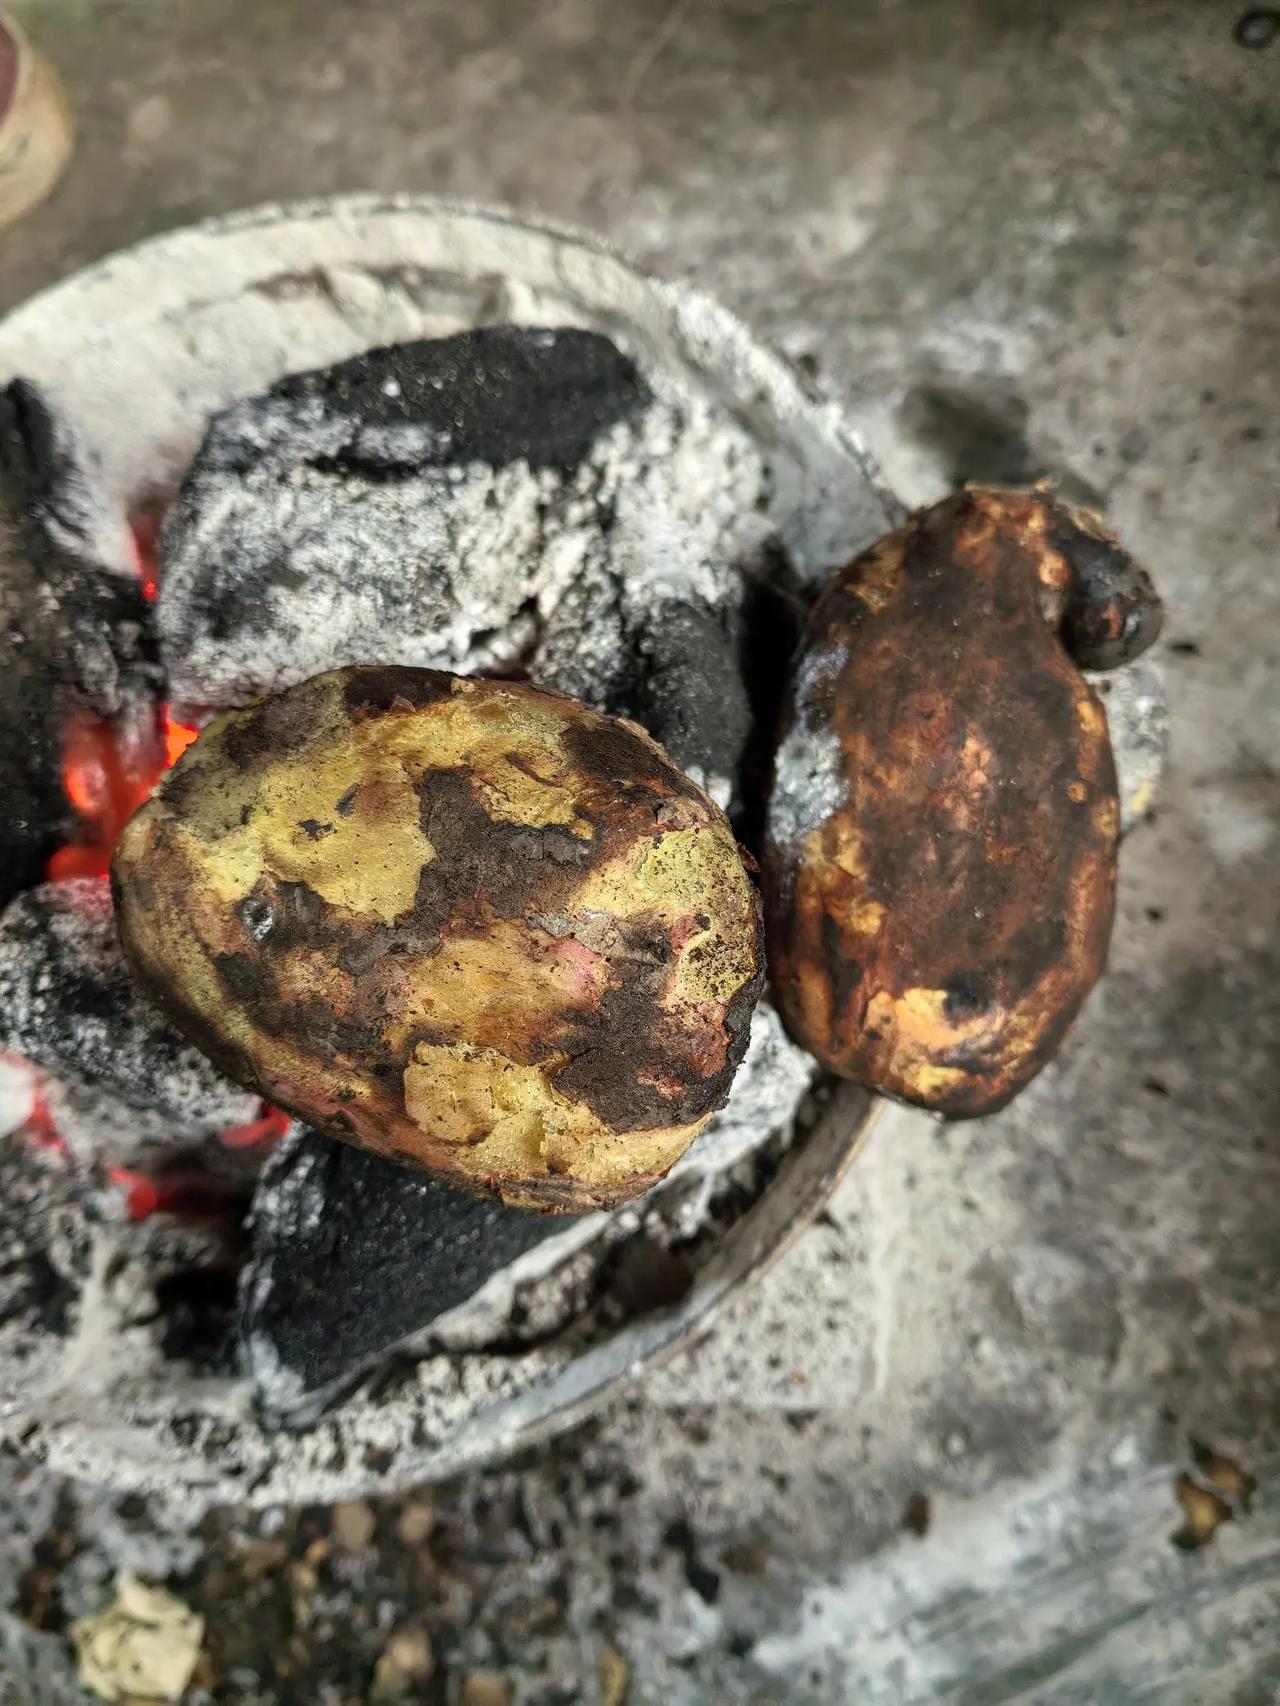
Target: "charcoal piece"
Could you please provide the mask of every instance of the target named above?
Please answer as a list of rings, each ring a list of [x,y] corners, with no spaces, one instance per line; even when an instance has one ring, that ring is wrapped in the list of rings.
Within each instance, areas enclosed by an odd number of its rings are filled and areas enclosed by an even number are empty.
[[[671,753],[679,753],[681,766],[705,787],[736,776],[752,730],[752,710],[740,660],[746,642],[741,604],[718,609],[684,600],[670,600],[656,606],[620,661],[620,672],[607,693],[614,714],[634,718]]]
[[[579,1217],[542,1215],[471,1197],[384,1159],[298,1128],[268,1162],[255,1201],[251,1225],[252,1255],[241,1284],[244,1359],[264,1418],[271,1426],[306,1427],[330,1404],[397,1353],[421,1349],[435,1323],[478,1293],[490,1278]]]
[[[532,557],[542,552],[547,505],[563,504],[593,443],[649,405],[650,393],[633,366],[608,340],[594,333],[499,327],[372,351],[329,369],[288,377],[263,395],[234,405],[215,419],[167,518],[161,541],[160,629],[180,705],[235,704],[336,665],[372,660],[458,668],[477,635],[491,634],[494,660],[511,662],[534,637]]]
[[[153,1150],[198,1142],[224,1126],[247,1122],[257,1114],[258,1099],[227,1081],[151,1007],[128,972],[119,947],[106,879],[85,878],[44,885],[17,897],[0,917],[0,1050],[25,1058],[48,1075],[47,1095],[60,1132],[81,1160],[137,1161]]]
[[[38,879],[45,858],[66,836],[68,808],[60,786],[60,744],[64,720],[76,707],[125,723],[149,716],[160,686],[148,609],[131,562],[125,517],[104,511],[97,498],[88,459],[67,428],[54,421],[39,391],[19,379],[0,391],[0,797],[0,903]]]
[[[325,429],[336,428],[340,443],[317,457],[331,459],[335,472],[364,468],[383,478],[413,477],[424,460],[439,468],[480,461],[496,468],[521,460],[532,468],[574,469],[603,431],[637,411],[651,396],[633,363],[602,335],[577,329],[533,330],[507,326],[472,329],[449,337],[381,348],[323,370],[285,377],[269,395],[316,412]]]
[[[725,803],[736,788],[753,721],[742,664],[748,652],[742,614],[771,529],[761,513],[769,477],[758,450],[739,425],[702,400],[656,394],[608,339],[579,330],[491,329],[374,352],[321,372],[293,377],[214,420],[162,533],[158,624],[179,713],[238,705],[332,668],[376,660],[474,674],[521,674],[643,723]]]

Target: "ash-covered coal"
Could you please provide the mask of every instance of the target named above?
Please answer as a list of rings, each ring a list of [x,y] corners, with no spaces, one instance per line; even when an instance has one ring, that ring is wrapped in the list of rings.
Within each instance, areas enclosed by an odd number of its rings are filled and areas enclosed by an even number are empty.
[[[134,1162],[156,1151],[197,1144],[225,1126],[251,1122],[258,1108],[258,1099],[223,1078],[203,1055],[178,1034],[144,998],[126,966],[118,943],[107,879],[83,878],[42,885],[15,898],[0,918],[0,1049],[28,1060],[46,1074],[45,1091],[58,1128],[79,1161]]]
[[[276,1424],[304,1426],[364,1373],[423,1334],[527,1251],[564,1232],[577,1217],[546,1216],[467,1195],[436,1180],[298,1127],[268,1162],[255,1201],[252,1220],[253,1260],[244,1277],[242,1326],[245,1360],[264,1415]]]
[[[177,712],[184,716],[242,703],[337,666],[374,661],[480,673],[520,672],[647,726],[681,765],[725,801],[734,795],[754,720],[746,667],[753,626],[778,627],[761,565],[777,548],[762,514],[771,477],[756,442],[727,414],[706,401],[661,392],[607,338],[586,331],[495,327],[379,350],[322,371],[289,378],[217,416],[172,508],[162,538],[158,630]]]
[[[0,1369],[11,1378],[26,1360],[37,1354],[45,1339],[59,1340],[69,1329],[73,1307],[83,1279],[85,1238],[77,1233],[86,1186],[64,1160],[50,1154],[34,1154],[16,1137],[0,1138]]]
[[[750,1047],[727,1106],[664,1182],[639,1203],[610,1214],[549,1217],[470,1197],[395,1164],[297,1127],[266,1166],[255,1199],[251,1227],[252,1252],[241,1286],[243,1357],[266,1425],[305,1428],[363,1377],[398,1359],[421,1355],[431,1348],[478,1351],[537,1342],[565,1330],[593,1303],[617,1265],[621,1247],[634,1240],[647,1250],[690,1245],[712,1224],[737,1183],[752,1193],[751,1164],[772,1142],[785,1141],[817,1070],[811,1058],[788,1041],[773,1010],[762,1005],[754,1017]]]
[[[159,683],[147,606],[131,558],[126,518],[102,506],[89,458],[65,424],[55,422],[38,390],[16,380],[0,393],[0,798],[0,903],[38,879],[45,858],[64,837],[69,810],[60,785],[60,746],[66,717],[77,708],[117,722],[124,742],[149,727]]]

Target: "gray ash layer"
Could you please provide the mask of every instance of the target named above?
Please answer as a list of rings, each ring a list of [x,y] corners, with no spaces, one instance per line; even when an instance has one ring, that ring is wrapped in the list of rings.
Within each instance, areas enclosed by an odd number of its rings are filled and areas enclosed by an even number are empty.
[[[130,561],[125,516],[106,512],[98,499],[88,456],[62,424],[55,424],[38,390],[17,380],[0,391],[0,796],[0,903],[38,878],[44,860],[62,838],[68,812],[58,779],[63,718],[77,706],[120,721],[125,738],[148,723],[159,688],[148,611]]]
[[[258,1099],[228,1082],[148,1004],[126,967],[117,939],[107,880],[88,878],[43,885],[17,897],[0,918],[0,1049],[23,1057],[47,1074],[47,1093],[60,1131],[80,1161],[131,1161],[155,1149],[198,1143],[221,1127],[253,1119]]]
[[[0,1139],[0,1362],[8,1382],[16,1377],[15,1367],[39,1353],[43,1342],[51,1341],[56,1348],[68,1330],[83,1278],[76,1257],[74,1237],[69,1230],[77,1220],[86,1186],[64,1162],[51,1154],[36,1154],[19,1142]]]
[[[692,1244],[724,1211],[725,1200],[758,1189],[754,1169],[769,1145],[788,1141],[796,1114],[817,1073],[813,1059],[788,1041],[773,1010],[763,1005],[754,1016],[750,1046],[727,1105],[667,1179],[638,1204],[607,1214],[550,1217],[471,1198],[428,1177],[298,1128],[269,1162],[254,1202],[251,1259],[242,1279],[242,1331],[246,1366],[266,1426],[306,1427],[357,1381],[384,1365],[435,1350],[515,1353],[580,1324],[600,1294],[603,1265],[633,1246],[656,1252]]]
[[[333,666],[374,661],[478,672],[518,672],[640,722],[724,801],[737,795],[754,719],[747,676],[757,642],[787,628],[768,581],[777,574],[776,545],[763,515],[770,475],[756,442],[724,412],[705,401],[661,392],[610,342],[594,332],[497,327],[372,352],[321,372],[289,378],[215,418],[170,514],[162,537],[157,629],[179,715],[239,704]]]

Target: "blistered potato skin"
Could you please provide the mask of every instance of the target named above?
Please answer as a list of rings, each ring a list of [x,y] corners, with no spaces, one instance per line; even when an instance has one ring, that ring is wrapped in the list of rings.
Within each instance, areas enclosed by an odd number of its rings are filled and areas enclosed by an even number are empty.
[[[332,1135],[434,1171],[461,1186],[528,1206],[564,1211],[611,1205],[639,1194],[666,1173],[726,1098],[763,979],[763,934],[757,895],[722,811],[638,728],[525,684],[472,681],[429,670],[356,666],[322,676],[211,723],[125,830],[112,865],[117,914],[126,954],[153,996],[228,1074]]]
[[[1149,583],[1098,527],[1045,496],[972,487],[921,513],[835,576],[812,611],[796,673],[771,804],[765,887],[771,971],[790,1031],[835,1073],[953,1117],[989,1114],[1005,1104],[1051,1059],[1104,965],[1113,916],[1118,818],[1115,774],[1103,708],[1063,644],[1067,634],[1081,633],[1091,662],[1135,655],[1159,629],[1159,605]]]

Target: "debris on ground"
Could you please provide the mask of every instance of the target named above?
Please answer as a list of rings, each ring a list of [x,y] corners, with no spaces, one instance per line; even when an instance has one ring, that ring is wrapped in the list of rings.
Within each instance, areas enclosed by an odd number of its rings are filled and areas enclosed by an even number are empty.
[[[102,1613],[82,1619],[70,1629],[77,1655],[80,1681],[94,1694],[104,1701],[177,1702],[185,1691],[197,1666],[204,1634],[204,1620],[174,1595],[126,1573],[117,1580],[115,1601]]]
[[[1232,1519],[1233,1513],[1231,1506],[1217,1493],[1198,1484],[1191,1475],[1184,1472],[1179,1474],[1175,1483],[1175,1496],[1184,1513],[1185,1523],[1170,1537],[1174,1545],[1185,1551],[1196,1550],[1208,1544],[1222,1525]]]
[[[404,1626],[391,1636],[375,1668],[371,1699],[377,1706],[404,1699],[422,1684],[429,1681],[434,1671],[434,1657],[427,1632],[422,1627]]]
[[[626,1696],[629,1678],[629,1668],[625,1659],[612,1645],[605,1643],[601,1648],[598,1659],[601,1706],[622,1706]]]
[[[1258,1482],[1234,1458],[1194,1439],[1190,1445],[1197,1475],[1217,1492],[1230,1501],[1241,1514],[1248,1514]]]
[[[468,1673],[462,1680],[460,1695],[460,1706],[510,1706],[512,1698],[511,1686],[505,1677],[496,1672],[487,1670],[479,1670]]]
[[[346,1502],[333,1507],[333,1539],[340,1548],[351,1553],[360,1553],[368,1547],[376,1532],[377,1520],[374,1512],[369,1505],[362,1502]]]

